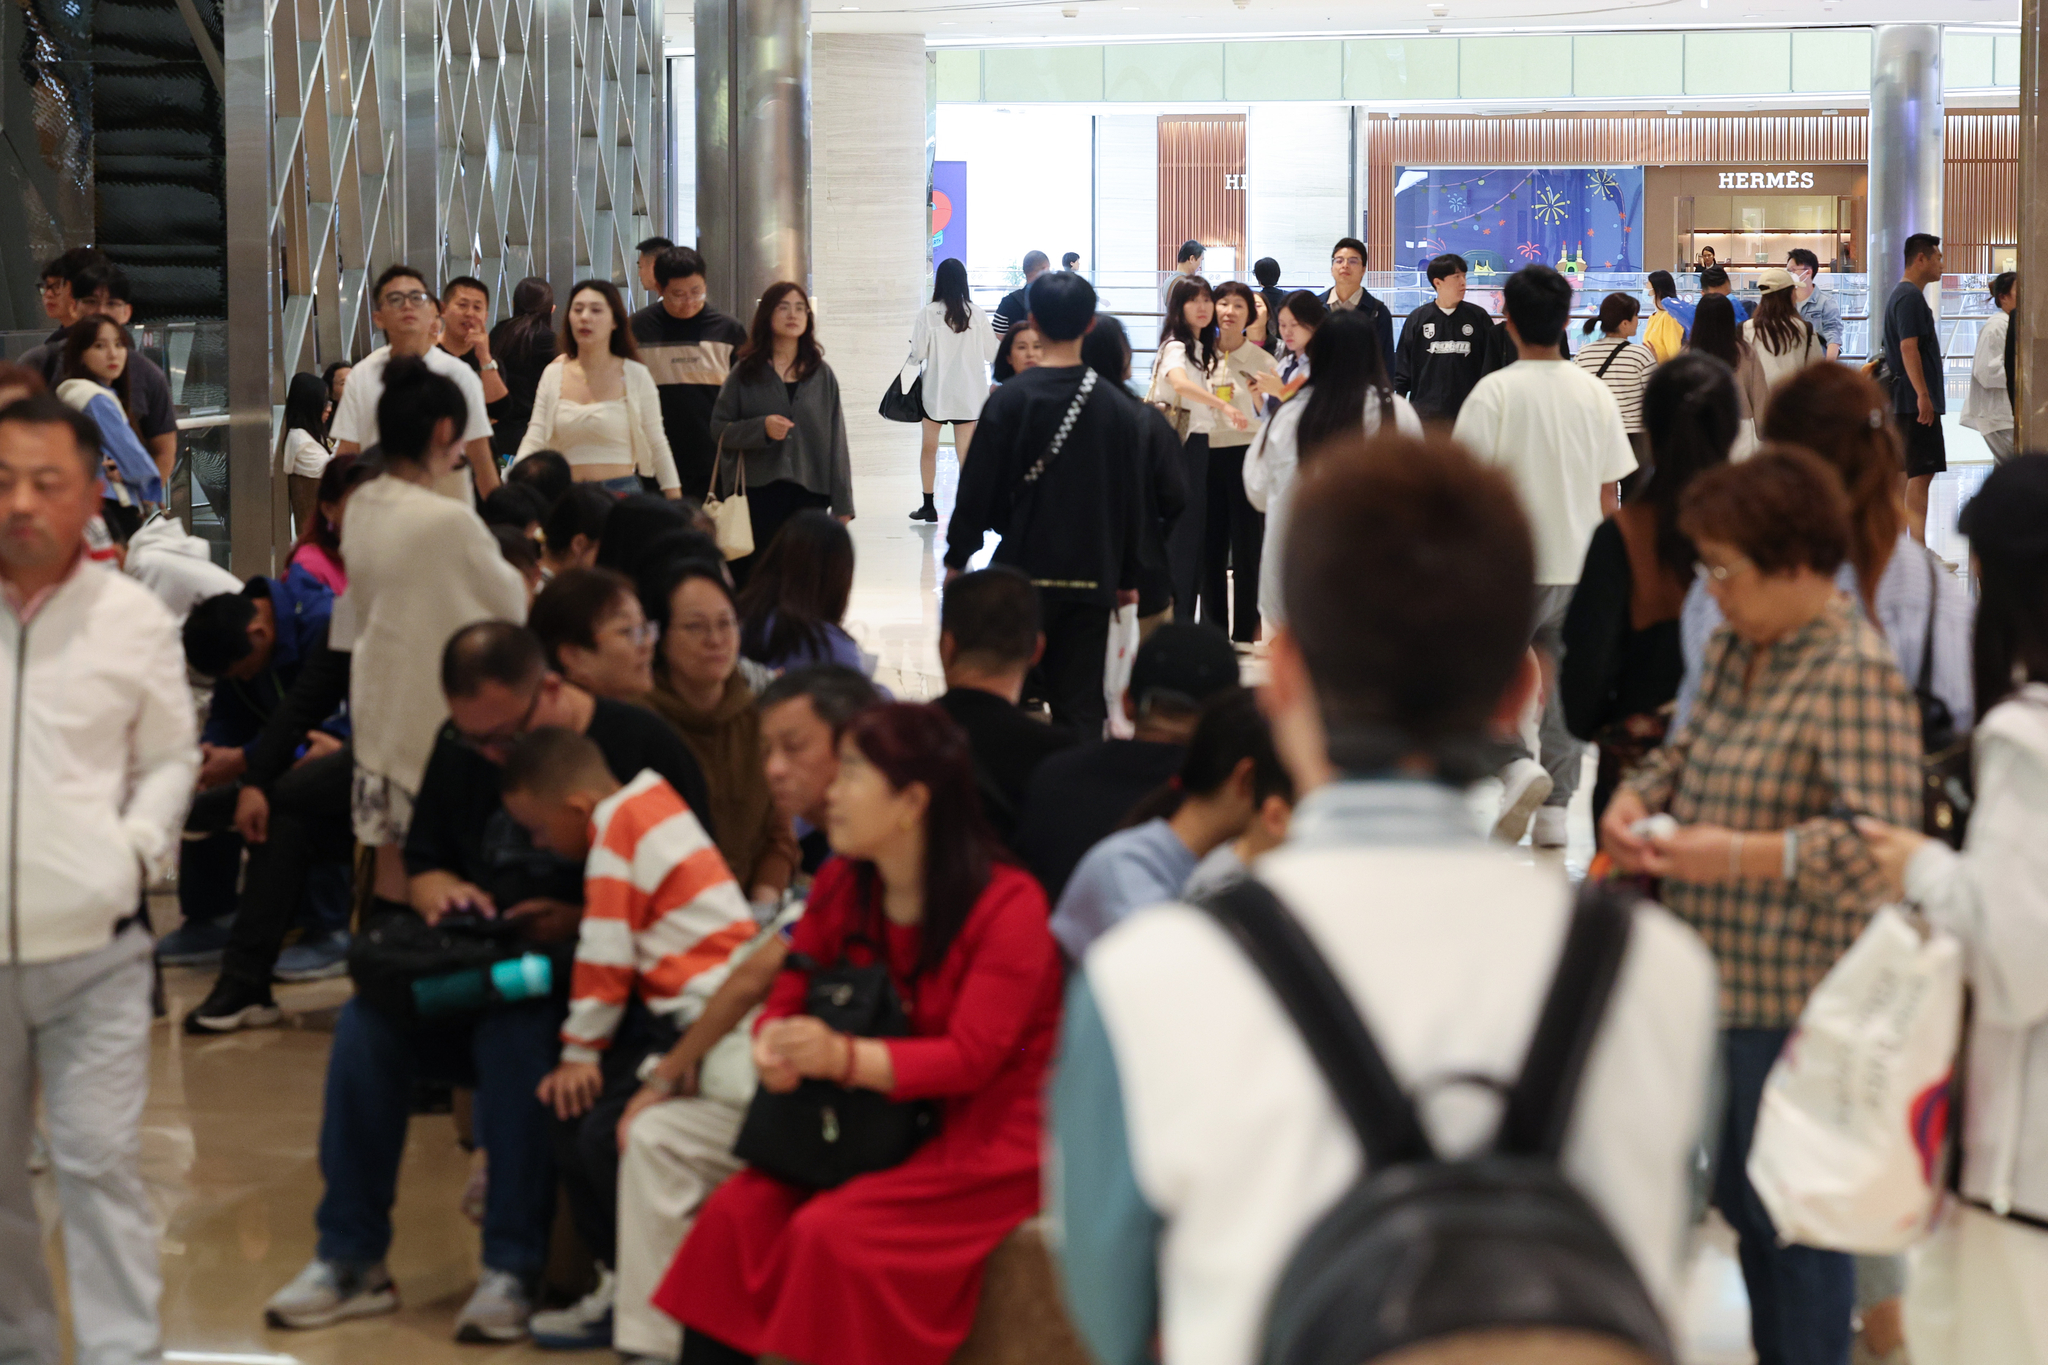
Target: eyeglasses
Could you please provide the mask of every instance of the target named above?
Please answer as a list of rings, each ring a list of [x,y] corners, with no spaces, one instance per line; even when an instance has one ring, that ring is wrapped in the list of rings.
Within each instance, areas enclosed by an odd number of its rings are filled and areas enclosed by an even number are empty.
[[[474,734],[462,730],[451,722],[450,727],[458,741],[467,747],[489,756],[517,741],[529,728],[543,691],[544,686],[537,686],[519,719],[506,731],[496,731],[485,734]]]
[[[737,635],[739,627],[735,618],[731,616],[684,622],[674,626],[675,631],[694,643],[700,644]]]
[[[660,637],[660,625],[651,621],[644,621],[636,625],[620,625],[608,628],[603,633],[620,635],[628,642],[636,647],[654,642]]]
[[[429,305],[433,302],[433,296],[422,290],[415,290],[408,292],[390,292],[382,296],[382,306],[391,309]]]
[[[1364,263],[1363,259],[1355,254],[1348,253],[1342,255],[1334,256],[1331,261],[1332,265],[1353,265],[1362,267]]]
[[[69,289],[69,282],[64,280],[44,280],[39,283],[39,292],[45,295],[54,294]]]
[[[1703,562],[1697,567],[1696,576],[1703,580],[1709,580],[1714,583],[1725,584],[1739,574],[1756,566],[1751,561],[1744,559],[1732,565],[1709,565]]]

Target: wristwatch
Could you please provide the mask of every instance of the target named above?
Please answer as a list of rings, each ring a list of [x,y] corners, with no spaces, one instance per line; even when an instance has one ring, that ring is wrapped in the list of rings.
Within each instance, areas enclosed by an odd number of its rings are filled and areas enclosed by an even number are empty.
[[[496,359],[479,365],[479,372],[489,372],[499,370],[499,364]]]
[[[658,1068],[664,1057],[660,1054],[651,1054],[644,1058],[637,1069],[636,1077],[644,1087],[659,1090],[672,1099],[677,1092],[677,1083],[673,1080],[661,1075]]]

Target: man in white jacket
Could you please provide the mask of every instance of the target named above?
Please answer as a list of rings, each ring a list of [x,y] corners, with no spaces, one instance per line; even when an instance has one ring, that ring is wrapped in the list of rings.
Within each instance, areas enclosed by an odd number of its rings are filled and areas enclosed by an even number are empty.
[[[151,944],[139,914],[149,874],[172,854],[199,766],[194,717],[176,626],[162,604],[142,585],[85,558],[82,534],[98,505],[98,433],[84,417],[53,399],[37,396],[0,410],[0,712],[0,868],[4,940],[0,940],[0,1359],[54,1364],[60,1359],[57,1316],[27,1169],[38,1084],[46,1106],[60,1208],[79,1365],[126,1365],[160,1360],[157,1300],[161,1289],[153,1221],[139,1170],[139,1128],[148,1082]]]

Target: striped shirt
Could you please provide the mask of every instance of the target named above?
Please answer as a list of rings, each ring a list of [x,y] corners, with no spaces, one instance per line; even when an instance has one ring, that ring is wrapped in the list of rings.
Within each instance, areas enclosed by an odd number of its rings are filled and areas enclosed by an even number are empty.
[[[586,865],[585,903],[575,955],[570,1008],[562,1033],[564,1062],[594,1063],[610,1042],[631,992],[637,991],[647,1008],[686,1028],[729,974],[731,955],[757,932],[750,908],[715,845],[675,790],[653,770],[645,770],[598,806],[592,816],[592,844]]]
[[[1637,345],[1627,338],[1604,337],[1583,347],[1573,359],[1579,367],[1597,375],[1613,394],[1621,410],[1625,429],[1629,434],[1643,433],[1642,398],[1649,374],[1657,362],[1656,354],[1646,345]]]

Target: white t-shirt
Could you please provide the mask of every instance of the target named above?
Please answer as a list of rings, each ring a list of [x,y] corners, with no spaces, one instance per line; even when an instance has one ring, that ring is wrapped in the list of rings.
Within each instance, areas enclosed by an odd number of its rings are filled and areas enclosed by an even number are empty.
[[[1190,403],[1172,386],[1168,376],[1177,368],[1202,391],[1212,391],[1211,377],[1194,364],[1185,346],[1177,340],[1166,340],[1155,355],[1154,378],[1148,400],[1184,409],[1189,413],[1188,435],[1209,435],[1218,429],[1219,418],[1218,410],[1205,404]]]
[[[1506,471],[1514,482],[1531,523],[1536,553],[1535,578],[1538,585],[1576,585],[1590,538],[1602,519],[1601,486],[1621,479],[1638,468],[1616,400],[1605,384],[1567,360],[1521,360],[1482,378],[1462,406],[1452,435],[1477,457]]]
[[[351,441],[364,451],[381,441],[376,409],[384,391],[384,372],[392,356],[390,346],[380,347],[355,365],[329,428],[335,442]],[[462,441],[489,440],[492,432],[479,375],[461,360],[434,345],[423,356],[430,370],[454,381],[464,394],[469,414]],[[470,473],[464,468],[436,482],[436,491],[467,501]]]
[[[292,428],[286,433],[282,458],[283,471],[287,474],[319,479],[332,456],[331,451],[309,432],[301,428]]]

